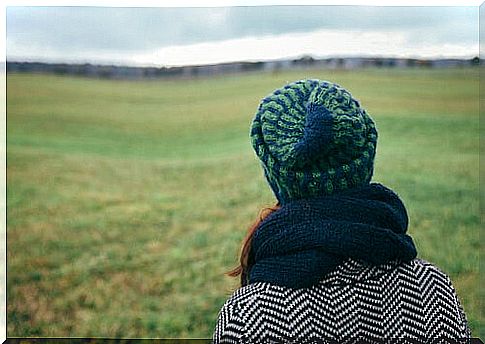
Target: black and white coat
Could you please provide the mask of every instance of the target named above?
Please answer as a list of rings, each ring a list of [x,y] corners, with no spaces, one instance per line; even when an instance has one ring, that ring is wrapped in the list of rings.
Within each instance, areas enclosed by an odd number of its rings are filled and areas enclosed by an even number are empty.
[[[302,289],[293,289],[264,282],[258,282],[237,289],[225,303],[220,311],[213,336],[213,343],[297,342],[328,339],[340,342],[358,338],[412,338],[416,339],[457,338],[469,338],[471,335],[466,316],[449,277],[433,264],[420,259],[415,259],[409,262],[393,261],[383,265],[374,266],[367,263],[349,258],[335,270],[324,277],[317,285]]]

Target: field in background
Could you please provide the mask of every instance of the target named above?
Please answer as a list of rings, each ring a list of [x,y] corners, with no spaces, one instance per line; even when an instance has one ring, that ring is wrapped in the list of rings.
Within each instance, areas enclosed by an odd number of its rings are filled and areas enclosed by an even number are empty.
[[[7,81],[7,198],[8,336],[59,336],[207,338],[211,336],[220,307],[238,283],[222,274],[236,264],[240,241],[261,207],[274,202],[249,143],[249,124],[261,98],[286,82],[308,77],[326,79],[339,83],[358,98],[377,123],[379,138],[374,179],[396,190],[404,200],[410,216],[410,233],[417,243],[419,257],[433,262],[450,275],[469,318],[474,336],[484,336],[485,318],[479,303],[479,202],[478,175],[479,143],[478,120],[478,69],[382,69],[284,72],[280,74],[251,74],[194,80],[164,81],[113,81],[41,75],[8,74]]]

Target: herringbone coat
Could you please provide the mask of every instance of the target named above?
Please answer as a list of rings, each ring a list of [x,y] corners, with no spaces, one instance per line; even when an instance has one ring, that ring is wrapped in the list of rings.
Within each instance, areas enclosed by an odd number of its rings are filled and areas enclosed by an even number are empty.
[[[223,306],[219,314],[213,338],[214,343],[269,342],[298,341],[316,339],[331,339],[341,341],[352,338],[399,338],[432,339],[440,337],[455,338],[469,338],[471,334],[465,314],[449,277],[434,265],[421,259],[415,259],[409,262],[393,261],[383,265],[374,266],[367,263],[349,258],[335,270],[323,278],[317,285],[302,289],[292,289],[263,282],[254,283],[236,290]]]

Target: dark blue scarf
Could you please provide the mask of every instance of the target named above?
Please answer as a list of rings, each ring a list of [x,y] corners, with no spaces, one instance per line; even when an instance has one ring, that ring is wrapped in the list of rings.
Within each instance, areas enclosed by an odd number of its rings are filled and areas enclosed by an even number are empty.
[[[382,264],[395,259],[406,261],[412,260],[417,254],[412,238],[407,234],[408,218],[406,210],[401,200],[393,191],[380,184],[372,183],[361,188],[350,190],[331,196],[293,201],[284,205],[277,211],[268,216],[260,225],[253,236],[248,262],[249,270],[248,284],[261,281],[292,288],[301,288],[313,286],[325,275],[333,270],[347,258],[359,259],[375,264]]]

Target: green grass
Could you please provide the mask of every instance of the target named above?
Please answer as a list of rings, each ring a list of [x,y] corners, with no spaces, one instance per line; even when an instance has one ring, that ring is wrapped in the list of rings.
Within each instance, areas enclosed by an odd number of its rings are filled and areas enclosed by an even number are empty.
[[[242,75],[193,80],[137,81],[112,81],[42,75],[8,74],[7,81],[7,182],[8,336],[183,337],[211,337],[219,308],[238,283],[222,274],[235,265],[241,239],[260,208],[274,202],[249,143],[249,125],[260,99],[286,82],[306,77],[321,78],[337,82],[352,92],[362,103],[377,123],[379,135],[375,180],[391,187],[402,196],[410,216],[410,234],[414,237],[421,258],[431,261],[451,276],[466,311],[475,336],[484,335],[485,319],[479,300],[479,180],[478,69],[429,70],[425,69],[369,69],[349,71],[324,70]]]

